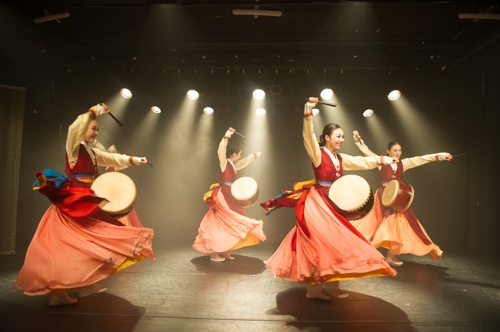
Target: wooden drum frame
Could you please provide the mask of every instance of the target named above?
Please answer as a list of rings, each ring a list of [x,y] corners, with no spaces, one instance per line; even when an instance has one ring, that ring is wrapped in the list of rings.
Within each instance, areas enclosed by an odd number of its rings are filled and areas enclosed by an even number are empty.
[[[382,196],[382,205],[393,210],[397,212],[404,212],[409,208],[412,203],[414,196],[414,189],[411,185],[407,184],[402,181],[398,180],[391,180],[384,189]]]

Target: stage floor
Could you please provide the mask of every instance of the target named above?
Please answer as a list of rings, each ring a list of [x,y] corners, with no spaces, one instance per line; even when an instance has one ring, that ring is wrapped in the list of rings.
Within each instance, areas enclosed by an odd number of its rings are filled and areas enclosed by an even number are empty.
[[[155,244],[156,261],[145,260],[99,283],[108,287],[107,292],[82,298],[75,305],[48,307],[48,295],[32,297],[26,296],[12,287],[23,262],[24,256],[0,256],[0,331],[34,331],[41,332],[70,331],[74,332],[107,331],[288,331],[497,331],[500,327],[500,260],[487,257],[445,253],[443,258],[435,263],[428,257],[401,256],[405,264],[397,268],[398,276],[355,280],[341,282],[341,287],[350,293],[349,298],[326,301],[305,298],[305,286],[274,278],[262,262],[275,251],[277,244],[266,243],[236,251],[235,260],[216,263],[191,248],[189,244],[180,245],[168,244],[162,248],[158,240]]]

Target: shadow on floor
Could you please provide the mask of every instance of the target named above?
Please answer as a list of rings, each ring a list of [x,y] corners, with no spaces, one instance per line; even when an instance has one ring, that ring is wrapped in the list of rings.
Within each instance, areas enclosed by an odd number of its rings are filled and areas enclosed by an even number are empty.
[[[277,307],[267,311],[266,314],[271,315],[284,315],[293,317],[295,321],[287,321],[285,326],[292,326],[301,330],[305,329],[316,328],[320,331],[396,331],[411,332],[418,331],[411,324],[406,313],[395,305],[378,298],[355,292],[349,292],[350,296],[344,299],[333,298],[330,302],[317,299],[310,299],[306,298],[306,287],[304,286],[292,288],[281,292],[276,296]]]
[[[197,270],[201,272],[210,273],[219,272],[240,274],[247,275],[254,275],[259,274],[265,271],[266,267],[262,260],[256,258],[245,256],[237,255],[233,254],[234,260],[226,260],[222,262],[215,262],[211,261],[208,255],[196,257],[190,261],[195,265]]]
[[[122,298],[106,293],[101,294],[95,295],[79,299],[78,303],[74,305],[64,305],[51,307],[47,304],[48,296],[40,296],[34,297],[35,301],[31,303],[31,306],[25,306],[5,301],[0,299],[0,308],[3,308],[4,314],[1,318],[0,325],[2,331],[48,331],[49,329],[54,332],[63,331],[110,331],[133,332],[145,312],[145,308],[136,306],[127,301]]]

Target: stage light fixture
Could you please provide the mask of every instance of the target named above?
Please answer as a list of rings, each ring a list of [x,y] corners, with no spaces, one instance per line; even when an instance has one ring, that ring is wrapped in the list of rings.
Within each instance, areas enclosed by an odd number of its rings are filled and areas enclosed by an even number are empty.
[[[130,90],[125,88],[121,89],[120,92],[121,96],[127,99],[128,99],[132,98],[132,94]]]
[[[161,109],[160,108],[156,106],[152,106],[151,109],[151,111],[158,114],[161,113]]]
[[[333,97],[333,91],[330,89],[325,89],[321,91],[320,96],[323,99],[329,99]]]
[[[398,90],[394,90],[390,92],[388,96],[388,100],[393,101],[397,100],[401,96],[401,92]]]
[[[316,115],[320,113],[320,110],[316,108],[313,108],[312,111],[312,115]]]
[[[199,99],[199,93],[195,90],[189,90],[187,93],[187,97],[192,100],[195,100]]]
[[[260,89],[257,89],[253,91],[253,98],[257,100],[263,100],[265,97],[265,93],[264,91]]]
[[[372,109],[368,109],[364,111],[363,114],[364,117],[370,117],[372,114],[373,116],[374,110]]]
[[[255,112],[256,112],[257,115],[264,115],[266,114],[266,110],[263,108],[257,108]]]
[[[203,110],[204,113],[207,114],[212,114],[214,113],[214,109],[210,107],[205,107]]]

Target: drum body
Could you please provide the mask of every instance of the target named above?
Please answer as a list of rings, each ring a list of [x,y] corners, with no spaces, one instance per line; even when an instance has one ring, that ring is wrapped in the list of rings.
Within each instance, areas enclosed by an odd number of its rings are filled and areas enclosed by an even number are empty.
[[[362,218],[372,210],[374,203],[374,196],[369,184],[365,179],[357,175],[345,175],[335,181],[330,188],[329,193],[329,197],[341,211],[338,211],[349,220],[354,220]]]
[[[253,206],[257,201],[259,197],[259,189],[257,183],[253,178],[249,177],[241,177],[234,181],[231,187],[231,194],[234,199],[238,205],[242,206],[243,208],[247,208]]]
[[[401,181],[397,180],[391,180],[384,189],[382,196],[382,204],[387,207],[397,212],[403,212],[407,210],[410,206],[413,200],[414,196],[414,190],[412,186]]]
[[[124,174],[119,172],[109,172],[101,175],[95,180],[91,186],[91,188],[95,193],[95,195],[106,199],[110,201],[101,208],[101,209],[115,218],[120,218],[126,216],[133,209],[136,198],[136,188],[135,184],[131,178]]]

